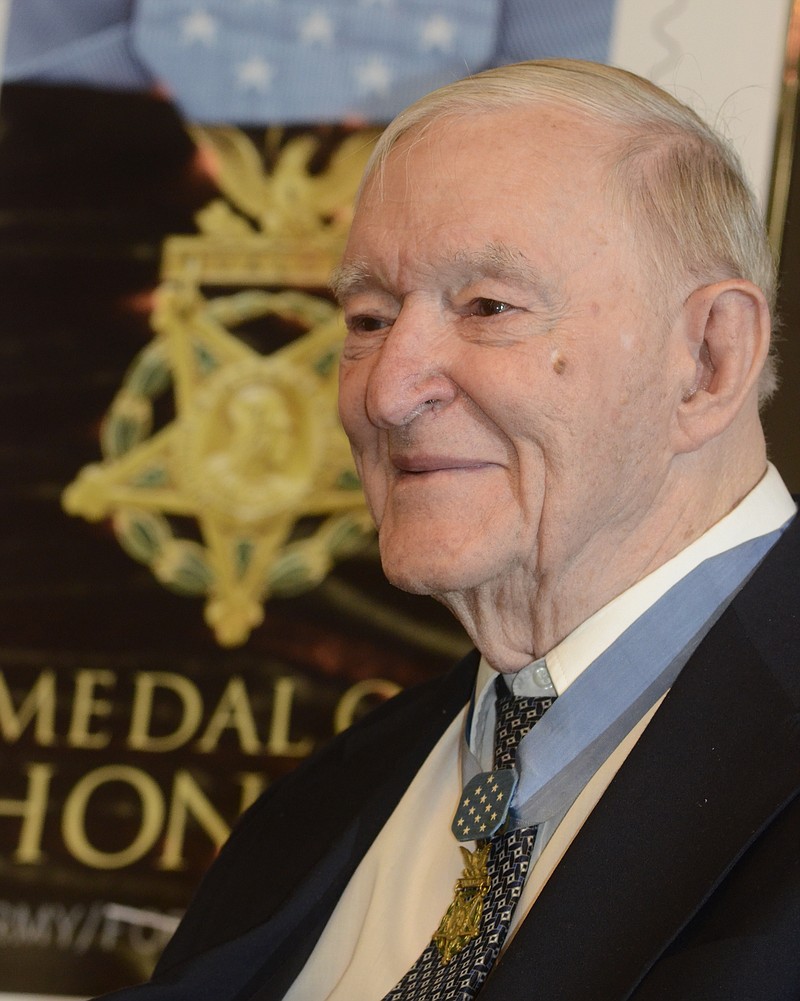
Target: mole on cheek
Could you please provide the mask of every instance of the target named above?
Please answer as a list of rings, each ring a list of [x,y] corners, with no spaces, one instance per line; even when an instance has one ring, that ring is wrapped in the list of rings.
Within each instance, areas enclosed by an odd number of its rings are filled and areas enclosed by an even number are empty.
[[[551,357],[551,362],[553,370],[557,375],[562,375],[567,367],[567,363],[563,356],[558,351],[554,351]]]

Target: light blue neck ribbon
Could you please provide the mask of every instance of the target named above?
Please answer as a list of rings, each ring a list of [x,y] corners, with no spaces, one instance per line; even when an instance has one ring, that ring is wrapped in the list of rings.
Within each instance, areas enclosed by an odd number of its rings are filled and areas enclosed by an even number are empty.
[[[510,811],[508,829],[533,826],[565,812],[603,762],[659,698],[667,692],[695,649],[781,534],[782,528],[707,559],[673,586],[582,672],[520,743],[516,764],[519,780]],[[464,785],[483,769],[469,748],[466,731],[462,747],[462,779]]]

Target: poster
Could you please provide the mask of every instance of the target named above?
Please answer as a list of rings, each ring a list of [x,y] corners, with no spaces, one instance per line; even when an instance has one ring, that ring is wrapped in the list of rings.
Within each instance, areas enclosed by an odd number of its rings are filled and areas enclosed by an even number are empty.
[[[5,87],[0,189],[7,219],[2,250],[6,290],[2,320],[2,552],[0,678],[0,991],[87,996],[145,978],[198,880],[241,811],[266,787],[379,700],[452,664],[468,645],[453,621],[431,601],[398,593],[383,580],[370,531],[364,526],[329,566],[314,567],[321,548],[285,550],[309,539],[326,519],[362,509],[358,485],[343,479],[354,500],[314,510],[292,501],[293,523],[276,527],[282,506],[260,496],[275,476],[273,449],[230,469],[232,415],[205,400],[206,425],[181,430],[176,448],[207,461],[198,495],[180,510],[127,497],[90,517],[68,493],[85,469],[115,469],[114,461],[148,445],[181,417],[172,360],[148,369],[148,353],[159,340],[158,309],[167,309],[182,253],[206,253],[213,271],[215,236],[205,238],[197,217],[226,211],[212,155],[163,100],[150,96],[18,85]],[[217,385],[234,386],[263,413],[277,391],[288,408],[300,405],[283,369],[276,375],[268,358],[299,343],[329,304],[325,289],[292,282],[289,316],[264,311],[264,298],[217,342]],[[207,510],[236,507],[224,484],[251,506],[239,513],[255,544],[284,531],[283,546],[254,557],[284,568],[254,600],[263,621],[244,618],[232,635],[210,623],[202,559],[180,569],[182,555],[209,553]],[[358,130],[296,128],[236,134],[269,174],[286,150],[305,166],[310,152],[322,164]],[[307,405],[325,432],[314,469],[348,462],[334,425],[331,364],[304,376],[331,351],[316,340],[290,373],[314,396]],[[241,296],[284,294],[290,281],[242,281],[259,257],[227,264],[194,288],[204,309],[229,314],[243,306]],[[293,433],[281,420],[257,434],[257,443],[274,440],[281,462],[302,479],[307,468],[279,438]],[[151,411],[148,428],[121,423],[139,393]],[[152,523],[168,533],[158,544],[171,570],[152,558]],[[198,337],[196,356],[208,363],[208,342]]]

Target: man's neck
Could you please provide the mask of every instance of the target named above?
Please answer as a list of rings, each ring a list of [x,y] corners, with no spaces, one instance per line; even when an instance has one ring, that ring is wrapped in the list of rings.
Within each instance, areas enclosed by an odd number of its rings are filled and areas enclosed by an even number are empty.
[[[556,575],[509,574],[507,578],[484,587],[480,592],[443,598],[491,665],[502,672],[514,672],[549,652],[586,621],[616,598],[669,563],[731,514],[762,478],[765,469],[761,468],[745,488],[738,479],[716,478],[713,490],[689,492],[681,510],[673,503],[655,517],[634,534],[598,544],[597,552],[583,553],[580,563]],[[660,539],[657,544],[639,544],[638,539]]]

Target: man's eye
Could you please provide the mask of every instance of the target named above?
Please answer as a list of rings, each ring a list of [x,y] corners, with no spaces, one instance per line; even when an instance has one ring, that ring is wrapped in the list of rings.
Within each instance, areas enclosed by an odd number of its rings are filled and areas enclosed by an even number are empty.
[[[370,333],[384,329],[387,325],[387,321],[371,315],[359,314],[351,317],[347,318],[346,323],[348,330],[358,333]]]
[[[482,316],[491,316],[500,314],[509,310],[512,308],[510,304],[505,302],[488,298],[483,297],[476,299],[473,303],[473,310],[475,315]]]

